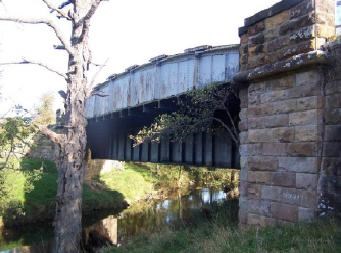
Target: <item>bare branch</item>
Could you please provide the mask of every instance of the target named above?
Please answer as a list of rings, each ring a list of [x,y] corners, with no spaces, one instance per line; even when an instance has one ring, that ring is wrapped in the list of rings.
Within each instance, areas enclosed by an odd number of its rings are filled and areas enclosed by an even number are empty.
[[[59,6],[59,9],[62,9],[66,7],[67,5],[75,3],[74,2],[74,0],[68,0],[64,2]]]
[[[61,145],[63,145],[63,144],[65,140],[65,135],[61,134],[58,134],[51,130],[45,126],[38,126],[38,128],[43,135],[44,135],[54,143]]]
[[[53,48],[57,50],[65,50],[65,46],[63,45],[53,45]]]
[[[228,108],[225,108],[225,112],[228,116],[230,122],[232,126],[232,129],[235,135],[235,136],[239,136],[237,128],[233,119]]]
[[[103,0],[94,0],[88,12],[80,21],[81,22],[83,22],[91,19],[91,18],[94,14],[95,13],[97,8],[102,1]]]
[[[52,12],[54,11],[58,13],[60,17],[62,17],[70,21],[71,19],[69,13],[65,12],[64,10],[60,9],[49,1],[50,0],[42,0],[46,5]]]
[[[100,68],[97,70],[89,84],[88,89],[89,90],[91,91],[98,75],[100,74],[106,65],[109,60],[109,58],[107,58],[104,63],[105,64],[100,65]]]
[[[72,48],[71,50],[70,44],[67,39],[66,40],[57,26],[56,26],[52,20],[46,19],[36,19],[32,18],[26,19],[22,18],[6,17],[0,17],[0,21],[6,21],[18,23],[31,24],[44,24],[53,29],[54,32],[57,38],[58,38],[65,48],[66,51],[70,54],[72,54]]]
[[[93,93],[92,91],[90,95],[93,96],[105,97],[109,96],[109,95],[103,92],[97,91],[93,91]]]
[[[239,138],[239,137],[234,134],[234,132],[230,129],[231,128],[227,126],[224,121],[216,117],[213,117],[213,121],[214,120],[220,123],[229,133],[231,137],[235,143],[236,144],[239,146],[240,143]]]
[[[91,62],[89,64],[94,66],[97,67],[104,67],[107,65],[103,64],[102,64]]]
[[[11,65],[23,65],[27,64],[36,65],[44,68],[49,71],[58,75],[64,79],[66,80],[67,78],[68,77],[64,74],[50,67],[45,64],[39,62],[31,61],[30,61],[23,59],[22,61],[16,62],[12,62],[0,63],[0,66]]]
[[[87,36],[89,32],[90,22],[91,17],[94,15],[99,5],[102,0],[93,0],[89,10],[84,16],[85,17],[80,18],[75,25],[77,27],[83,26],[82,27],[82,31],[79,37],[78,39],[77,37],[77,43],[81,42]]]

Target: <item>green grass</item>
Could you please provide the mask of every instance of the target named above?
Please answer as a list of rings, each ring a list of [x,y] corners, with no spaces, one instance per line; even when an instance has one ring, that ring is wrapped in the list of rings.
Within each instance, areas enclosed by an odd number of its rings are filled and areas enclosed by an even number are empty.
[[[50,161],[44,161],[37,159],[22,159],[18,169],[7,169],[0,171],[0,216],[4,225],[10,226],[18,224],[38,222],[42,222],[53,219],[54,213],[55,199],[57,187],[57,171],[54,163]],[[100,189],[91,189],[88,185],[84,185],[83,198],[83,212],[88,213],[94,210],[105,209],[113,209],[122,210],[126,205],[122,194],[103,187]]]
[[[137,165],[132,163],[127,163],[124,170],[114,170],[110,172],[100,175],[100,181],[104,182],[107,187],[111,190],[119,192],[124,195],[125,199],[130,203],[140,200],[146,197],[146,195],[154,192],[154,185],[156,181],[156,177],[154,177],[152,171],[144,169]]]
[[[216,222],[203,224],[193,228],[184,228],[181,230],[173,230],[167,229],[149,236],[140,237],[131,241],[127,245],[117,248],[113,248],[104,250],[105,253],[190,253],[225,253],[223,252],[243,253],[337,253],[341,252],[341,236],[340,221],[330,220],[328,221],[320,221],[310,224],[305,224],[287,225],[258,229],[251,229],[242,231],[236,228]]]

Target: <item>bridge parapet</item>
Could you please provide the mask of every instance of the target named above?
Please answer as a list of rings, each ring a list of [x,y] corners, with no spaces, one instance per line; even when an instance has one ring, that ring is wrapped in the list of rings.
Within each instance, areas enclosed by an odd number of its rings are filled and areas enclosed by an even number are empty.
[[[105,82],[97,86],[96,89],[107,96],[103,97],[97,96],[92,96],[87,100],[86,109],[86,117],[89,119],[104,116],[124,109],[138,106],[180,95],[194,89],[204,87],[212,83],[225,83],[231,81],[233,77],[239,70],[239,45],[215,46],[202,46],[194,48],[186,49],[184,53],[169,56],[165,55],[158,56],[150,59],[150,62],[140,66],[135,65],[127,69],[123,73],[110,76]]]

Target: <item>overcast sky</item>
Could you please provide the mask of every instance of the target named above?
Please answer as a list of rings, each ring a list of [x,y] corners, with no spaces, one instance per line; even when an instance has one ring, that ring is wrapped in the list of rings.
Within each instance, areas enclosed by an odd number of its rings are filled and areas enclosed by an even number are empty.
[[[103,63],[108,59],[107,66],[100,74],[98,81],[103,81],[108,75],[121,72],[131,65],[145,63],[152,57],[162,54],[173,54],[183,52],[184,49],[201,45],[223,45],[239,43],[238,32],[238,27],[243,26],[243,19],[271,6],[280,0],[240,0],[236,1],[220,0],[111,0],[107,2],[103,2],[92,21],[90,43],[93,54],[94,63]],[[24,58],[44,62],[53,67],[62,71],[66,69],[67,58],[64,52],[53,50],[52,46],[58,42],[49,28],[42,25],[30,25],[7,23],[1,22],[0,27],[0,62],[18,61]],[[61,78],[38,67],[25,65],[3,67],[0,82],[3,92],[7,99],[5,103],[0,104],[0,113],[13,104],[21,104],[30,109],[38,103],[41,95],[47,92],[55,92],[65,88],[65,83]],[[50,14],[41,0],[3,0],[4,4],[0,4],[0,15],[34,17],[43,17]],[[62,28],[67,34],[69,28],[67,23],[61,23]]]

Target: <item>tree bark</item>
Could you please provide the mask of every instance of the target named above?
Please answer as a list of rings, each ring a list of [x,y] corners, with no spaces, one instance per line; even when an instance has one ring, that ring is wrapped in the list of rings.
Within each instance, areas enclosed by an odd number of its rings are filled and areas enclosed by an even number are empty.
[[[75,253],[80,252],[81,233],[82,225],[82,202],[83,182],[86,165],[86,128],[87,122],[85,116],[85,100],[88,94],[86,73],[90,62],[90,53],[88,45],[88,36],[91,16],[87,15],[92,12],[92,8],[97,8],[100,1],[96,0],[89,1],[79,0],[75,0],[74,4],[73,25],[71,41],[72,54],[69,55],[67,89],[65,120],[66,134],[66,141],[62,145],[58,159],[58,185],[56,205],[55,224],[55,253]],[[93,5],[97,3],[97,6]]]

